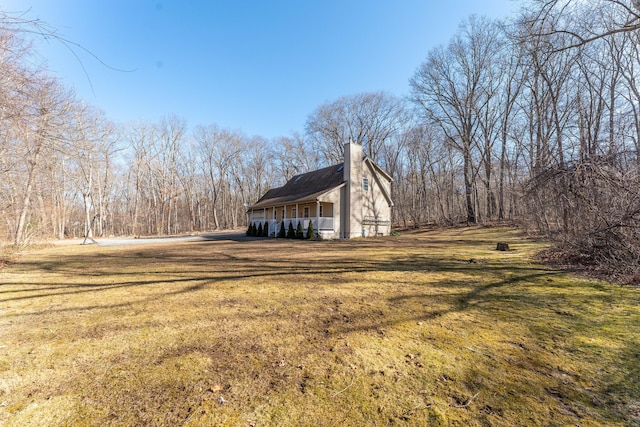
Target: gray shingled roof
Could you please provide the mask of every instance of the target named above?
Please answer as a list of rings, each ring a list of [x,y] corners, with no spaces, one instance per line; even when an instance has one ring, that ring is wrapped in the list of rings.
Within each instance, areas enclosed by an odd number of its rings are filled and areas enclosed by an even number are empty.
[[[249,207],[249,209],[262,208],[275,205],[280,205],[310,201],[315,201],[317,197],[331,190],[341,186],[344,182],[343,163],[303,174],[296,175],[283,186],[278,188],[271,189],[264,194],[255,204]]]

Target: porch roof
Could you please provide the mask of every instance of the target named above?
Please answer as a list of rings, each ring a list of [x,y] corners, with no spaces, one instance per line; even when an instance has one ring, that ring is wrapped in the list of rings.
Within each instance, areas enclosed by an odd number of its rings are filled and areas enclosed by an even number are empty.
[[[249,209],[260,209],[268,207],[310,201],[314,201],[324,194],[328,192],[344,185],[344,175],[343,173],[344,163],[335,165],[303,174],[297,175],[288,181],[284,186],[272,189],[266,192],[256,203],[249,207]]]

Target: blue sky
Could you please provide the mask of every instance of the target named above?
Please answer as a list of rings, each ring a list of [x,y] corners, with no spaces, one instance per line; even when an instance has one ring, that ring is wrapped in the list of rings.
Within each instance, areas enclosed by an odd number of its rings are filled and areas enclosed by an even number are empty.
[[[73,48],[81,62],[65,47],[54,41],[38,43],[38,49],[48,68],[80,97],[105,111],[110,119],[119,122],[143,119],[153,121],[171,113],[183,118],[189,126],[216,123],[220,126],[270,138],[303,132],[307,117],[317,106],[342,96],[364,92],[385,91],[401,96],[408,94],[408,81],[431,48],[448,42],[462,20],[473,14],[507,18],[514,13],[518,5],[510,0],[473,1],[469,0],[430,1],[426,0],[262,0],[192,1],[180,0],[1,0],[0,7],[6,11],[29,11],[27,17],[41,19],[56,27],[62,36],[81,45],[117,71],[106,67],[79,48]]]

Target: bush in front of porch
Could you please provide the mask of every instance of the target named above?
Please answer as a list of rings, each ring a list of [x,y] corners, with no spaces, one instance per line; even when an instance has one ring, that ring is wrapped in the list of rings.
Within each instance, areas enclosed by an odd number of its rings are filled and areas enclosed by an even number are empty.
[[[309,224],[307,230],[306,238],[309,239],[315,239],[315,231],[313,225],[313,221],[309,221]]]

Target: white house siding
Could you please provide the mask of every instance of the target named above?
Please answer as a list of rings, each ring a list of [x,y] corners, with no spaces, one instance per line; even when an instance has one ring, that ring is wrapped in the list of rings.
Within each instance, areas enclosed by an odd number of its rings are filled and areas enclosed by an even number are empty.
[[[329,216],[333,216],[333,233],[325,232],[320,233],[322,238],[331,239],[339,238],[341,234],[341,220],[340,222],[341,214],[341,192],[344,187],[342,187],[327,193],[322,196],[321,201],[326,206],[323,208],[325,217]]]
[[[362,207],[362,224],[363,234],[367,236],[389,235],[391,230],[391,208],[387,199],[383,194],[390,194],[390,182],[369,167],[365,167],[363,173],[363,178],[368,179],[369,190],[365,192],[363,188]]]

